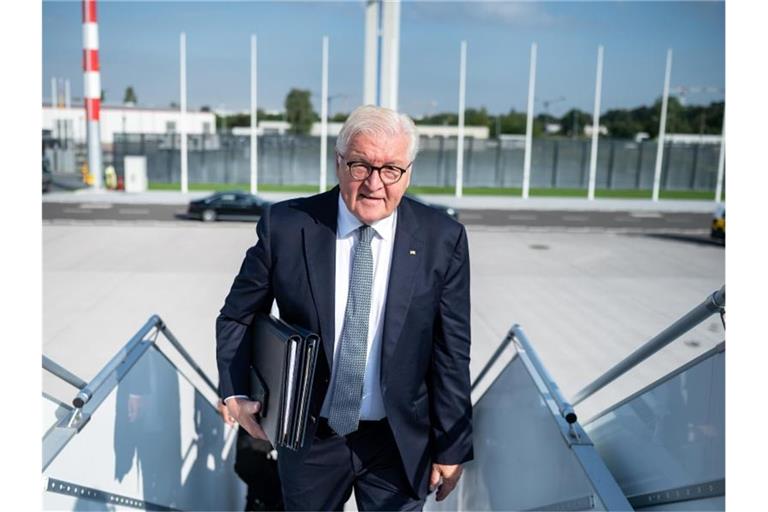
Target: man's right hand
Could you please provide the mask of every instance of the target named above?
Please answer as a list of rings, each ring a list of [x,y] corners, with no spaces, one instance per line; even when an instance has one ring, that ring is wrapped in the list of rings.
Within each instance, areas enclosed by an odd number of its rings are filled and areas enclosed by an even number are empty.
[[[243,427],[252,437],[265,440],[270,441],[268,437],[256,419],[255,415],[261,410],[261,403],[257,401],[253,401],[242,398],[232,397],[226,401],[226,406],[229,413],[239,425]]]

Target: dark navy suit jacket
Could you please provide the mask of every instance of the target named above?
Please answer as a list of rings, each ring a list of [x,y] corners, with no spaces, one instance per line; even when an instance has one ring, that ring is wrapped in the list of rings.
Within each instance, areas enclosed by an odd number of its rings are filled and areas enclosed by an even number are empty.
[[[380,382],[386,413],[414,494],[421,498],[427,494],[431,463],[458,464],[473,459],[469,367],[470,341],[470,274],[467,237],[463,226],[442,212],[404,197],[399,206],[384,318]],[[325,357],[319,357],[310,405],[310,420],[304,450],[296,452],[281,448],[278,457],[282,472],[301,462],[312,439],[330,378],[335,328],[335,250],[339,188],[324,193],[274,204],[257,225],[258,243],[249,249],[217,320],[217,359],[222,397],[238,394],[248,395],[250,349],[246,332],[255,312],[269,312],[274,297],[284,320],[320,333]]]

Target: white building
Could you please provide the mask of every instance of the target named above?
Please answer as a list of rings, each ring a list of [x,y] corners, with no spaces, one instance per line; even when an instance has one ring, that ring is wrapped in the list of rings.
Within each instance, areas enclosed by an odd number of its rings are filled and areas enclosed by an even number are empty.
[[[102,106],[100,112],[101,144],[113,144],[115,133],[129,133],[162,134],[179,132],[181,114],[179,110],[154,108]],[[78,142],[85,142],[87,137],[85,111],[82,106],[66,108],[53,108],[49,105],[43,105],[43,130],[50,130],[53,138],[68,139]],[[210,112],[187,112],[186,117],[187,134],[215,133],[215,114]]]
[[[439,136],[446,137],[458,137],[458,126],[436,125],[417,125],[416,128],[420,136],[433,137]],[[285,121],[269,121],[265,120],[258,122],[257,131],[257,135],[270,134],[285,134],[290,128],[290,124]],[[489,127],[465,126],[464,131],[466,137],[471,137],[477,139],[489,139]],[[337,136],[343,124],[338,122],[328,122],[328,136],[333,137]],[[250,135],[250,127],[233,127],[231,132],[235,135]],[[315,121],[310,130],[310,136],[321,136],[321,123]]]
[[[583,132],[585,136],[592,136],[594,130],[593,125],[585,125],[583,129]],[[608,135],[608,131],[606,126],[604,125],[599,125],[599,132],[598,130],[599,135],[606,136]]]

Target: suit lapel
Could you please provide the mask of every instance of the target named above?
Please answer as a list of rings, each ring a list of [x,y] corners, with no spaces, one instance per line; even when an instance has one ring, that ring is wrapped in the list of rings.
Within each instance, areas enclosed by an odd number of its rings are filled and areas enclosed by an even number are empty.
[[[384,379],[388,368],[388,362],[394,353],[409,309],[415,280],[423,253],[423,241],[417,236],[418,230],[418,223],[408,200],[404,198],[399,206],[387,294],[383,330],[381,378]]]
[[[335,264],[338,199],[338,187],[318,197],[318,201],[310,207],[310,212],[316,220],[315,224],[306,226],[303,231],[304,255],[307,266],[311,292],[317,315],[320,328],[320,334],[326,357],[330,369],[333,359],[333,349],[335,333]]]

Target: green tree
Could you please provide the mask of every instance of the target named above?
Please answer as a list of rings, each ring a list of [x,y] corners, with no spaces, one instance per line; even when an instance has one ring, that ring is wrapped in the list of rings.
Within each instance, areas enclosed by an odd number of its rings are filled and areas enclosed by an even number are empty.
[[[525,134],[526,130],[526,114],[511,110],[506,114],[501,115],[499,122],[500,134]],[[496,127],[494,122],[493,128],[495,132]]]
[[[470,126],[490,126],[490,118],[485,107],[481,107],[479,110],[471,108],[465,109],[465,125]]]
[[[340,122],[342,123],[346,121],[350,114],[346,113],[337,113],[329,119],[332,122]]]
[[[562,127],[561,133],[568,136],[577,137],[584,135],[584,126],[592,124],[592,116],[585,112],[574,108],[565,113],[560,119]]]
[[[134,90],[132,86],[128,86],[125,91],[123,100],[123,104],[133,104],[133,105],[137,104],[137,97]]]
[[[286,121],[290,122],[290,132],[296,134],[309,134],[311,127],[317,116],[312,107],[309,90],[291,89],[286,97],[285,102]]]
[[[421,119],[415,120],[416,124],[433,125],[458,125],[458,115],[454,113],[450,113],[444,112],[422,117]]]

